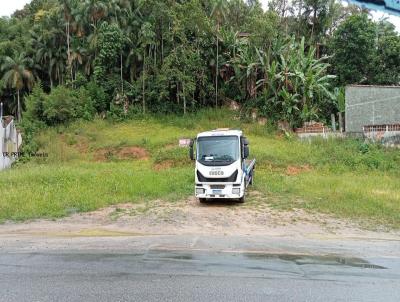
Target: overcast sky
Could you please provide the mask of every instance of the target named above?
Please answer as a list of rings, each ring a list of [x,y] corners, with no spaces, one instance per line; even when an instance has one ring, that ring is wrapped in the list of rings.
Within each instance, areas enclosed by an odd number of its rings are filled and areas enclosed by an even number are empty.
[[[0,16],[7,16],[11,15],[14,11],[18,9],[22,9],[26,3],[30,2],[30,0],[0,0]],[[384,16],[388,17],[389,21],[396,25],[398,31],[400,32],[400,17],[392,15],[385,14],[381,12],[378,12],[372,11],[372,14],[375,20],[378,20]],[[264,7],[267,7],[268,0],[259,0],[263,3]]]
[[[24,6],[26,4],[30,2],[30,0],[0,0],[0,15],[3,16],[7,16],[11,15],[14,11],[18,9],[22,9]]]

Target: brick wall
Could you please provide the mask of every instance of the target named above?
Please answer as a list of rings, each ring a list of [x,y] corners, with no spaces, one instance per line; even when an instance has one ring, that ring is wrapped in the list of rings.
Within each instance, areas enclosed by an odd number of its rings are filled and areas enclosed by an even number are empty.
[[[346,115],[345,119],[346,123],[346,132],[351,133],[363,133],[363,126],[370,125],[378,125],[395,124],[400,123],[400,87],[380,86],[346,86]]]

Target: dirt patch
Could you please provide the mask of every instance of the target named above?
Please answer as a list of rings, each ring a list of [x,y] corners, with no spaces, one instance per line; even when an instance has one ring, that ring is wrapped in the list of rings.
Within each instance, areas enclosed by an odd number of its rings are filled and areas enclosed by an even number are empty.
[[[112,147],[99,149],[95,151],[95,160],[99,161],[103,161],[115,159],[122,160],[134,159],[147,160],[150,158],[149,154],[147,150],[141,147],[133,146],[129,146],[131,147],[127,147],[113,148]]]
[[[203,204],[193,197],[177,202],[158,200],[135,204],[127,203],[112,206],[88,213],[74,214],[72,216],[54,221],[46,220],[39,220],[22,224],[8,223],[0,227],[0,235],[5,234],[12,236],[19,234],[30,236],[75,237],[103,237],[132,236],[136,234],[171,235],[191,234],[208,235],[224,235],[244,236],[251,235],[260,236],[320,239],[335,236],[340,237],[399,238],[399,232],[376,232],[361,229],[355,222],[336,218],[325,214],[312,213],[296,208],[291,210],[277,209],[272,206],[266,196],[256,191],[250,191],[246,203],[240,204],[235,201],[213,201]]]
[[[83,140],[79,140],[75,146],[81,154],[84,153],[88,153],[89,151],[89,146],[88,142]]]
[[[286,175],[293,176],[306,172],[308,172],[312,170],[310,166],[308,165],[304,165],[300,166],[288,166],[286,170]]]
[[[171,168],[174,167],[175,164],[174,161],[170,160],[166,160],[159,163],[156,163],[154,166],[154,170],[159,171],[166,170]]]
[[[143,148],[139,147],[123,147],[125,148],[121,148],[117,154],[118,156],[119,157],[123,159],[131,159],[129,158],[141,159],[145,160],[149,159],[149,155],[147,151]]]

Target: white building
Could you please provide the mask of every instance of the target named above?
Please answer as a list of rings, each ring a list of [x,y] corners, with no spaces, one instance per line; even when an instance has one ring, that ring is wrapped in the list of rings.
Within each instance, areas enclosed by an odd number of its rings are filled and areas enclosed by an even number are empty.
[[[22,143],[22,139],[21,135],[15,126],[13,118],[9,116],[5,117],[0,117],[0,170],[2,170],[10,167],[13,162],[17,159],[19,147],[20,147]]]

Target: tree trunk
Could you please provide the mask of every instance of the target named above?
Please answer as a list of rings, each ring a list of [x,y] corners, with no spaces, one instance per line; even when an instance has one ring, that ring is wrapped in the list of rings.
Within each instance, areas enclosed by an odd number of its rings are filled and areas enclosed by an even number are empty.
[[[216,46],[216,67],[215,84],[215,90],[216,92],[215,97],[215,101],[216,109],[218,106],[218,82],[219,64],[219,58],[218,60],[219,54],[219,41],[218,37],[219,27],[219,23],[217,26],[217,34],[216,39],[217,37]]]
[[[73,69],[73,64],[69,64],[70,72],[71,80],[73,89],[74,88],[75,88],[74,82]]]
[[[66,25],[67,37],[67,53],[68,65],[70,69],[71,77],[71,82],[73,77],[71,62],[70,45],[70,24],[68,20]]]
[[[123,77],[123,65],[122,52],[121,50],[120,57],[120,74],[121,86],[121,90],[122,94],[124,94],[124,90]]]
[[[183,99],[184,111],[184,115],[186,115],[186,99],[185,94],[184,85],[182,85]]]
[[[70,62],[70,26],[69,21],[67,21],[66,26],[67,42],[67,54],[68,62]]]
[[[302,12],[303,6],[303,0],[301,0],[299,4],[298,20],[301,21]],[[301,26],[298,26],[297,31],[297,35],[299,38],[300,34],[300,30]]]
[[[177,99],[177,103],[180,104],[179,88],[179,82],[176,82],[176,89]]]
[[[21,111],[20,96],[20,91],[18,88],[17,93],[17,112],[18,110],[17,114],[18,122],[22,121],[21,120]]]
[[[143,64],[142,81],[142,103],[143,109],[143,113],[144,115],[146,111],[145,100],[145,64],[146,52],[144,49],[144,57]]]
[[[160,38],[161,44],[160,42],[161,48],[161,54],[160,63],[162,66],[163,62],[164,50],[163,33],[163,18],[161,18],[160,33]]]
[[[318,8],[314,7],[313,18],[312,30],[311,37],[313,41],[314,39],[315,23],[316,22],[317,14],[317,9]]]
[[[163,64],[164,56],[164,47],[163,36],[161,33],[161,65]]]
[[[157,44],[155,44],[154,51],[154,66],[156,70],[157,64]]]

